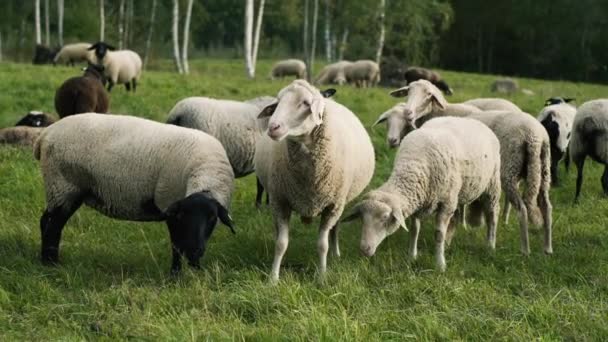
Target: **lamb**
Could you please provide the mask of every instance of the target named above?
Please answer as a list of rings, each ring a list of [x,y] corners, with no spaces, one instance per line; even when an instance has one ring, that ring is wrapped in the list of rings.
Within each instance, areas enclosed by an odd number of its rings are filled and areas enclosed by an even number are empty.
[[[68,44],[63,46],[55,56],[53,60],[53,64],[61,63],[73,66],[73,64],[87,61],[90,57],[90,53],[88,50],[91,45],[90,43],[75,43],[73,44]]]
[[[306,64],[302,61],[298,59],[288,59],[277,62],[272,68],[270,78],[272,79],[279,78],[283,78],[287,76],[294,76],[299,79],[305,79],[307,76],[307,71]]]
[[[519,90],[519,86],[518,82],[514,79],[510,78],[502,78],[504,79],[499,79],[493,82],[491,86],[491,91],[501,93],[512,94]]]
[[[107,113],[109,105],[109,96],[105,89],[106,80],[104,74],[104,67],[91,64],[84,70],[84,76],[73,77],[65,81],[57,90],[55,96],[55,108],[60,118],[76,114],[91,112],[102,113]]]
[[[575,116],[572,129],[572,135],[569,146],[569,153],[571,158],[577,169],[576,191],[575,196],[575,202],[578,202],[582,185],[584,165],[587,155],[593,160],[605,165],[604,171],[601,178],[601,182],[604,194],[608,196],[608,147],[607,143],[608,133],[608,99],[598,99],[583,103],[578,109]]]
[[[103,65],[105,74],[108,80],[108,92],[112,89],[115,84],[124,84],[128,92],[132,87],[135,93],[142,70],[142,61],[140,57],[136,52],[129,50],[125,50],[115,51],[114,47],[103,42],[98,42],[88,48],[90,50],[94,50],[94,53],[90,60],[92,64]]]
[[[8,144],[22,146],[32,146],[37,137],[38,137],[44,128],[43,127],[18,126],[14,127],[0,128],[0,144]]]
[[[135,117],[86,113],[65,118],[45,129],[34,145],[34,155],[40,162],[46,193],[46,208],[40,220],[42,245],[41,258],[44,263],[57,264],[62,229],[73,214],[84,203],[111,218],[135,221],[166,221],[171,238],[173,259],[171,269],[173,273],[181,270],[181,256],[185,255],[192,267],[199,267],[199,260],[204,254],[207,242],[219,220],[234,232],[234,226],[228,212],[234,180],[234,175],[225,152],[218,140],[200,131],[173,126]]]
[[[15,126],[20,126],[41,127],[45,127],[49,126],[57,120],[49,114],[38,111],[30,111],[15,124]]]
[[[528,220],[537,225],[542,224],[544,229],[544,252],[552,255],[552,208],[549,197],[550,179],[550,143],[547,133],[541,124],[527,113],[503,111],[478,111],[470,112],[462,111],[462,104],[451,104],[446,101],[439,89],[426,80],[420,80],[392,92],[391,95],[399,97],[408,94],[408,99],[403,114],[408,121],[420,125],[431,118],[449,115],[476,119],[487,125],[498,137],[501,147],[501,184],[506,195],[505,202],[504,219],[508,219],[509,203],[513,204],[518,211],[521,236],[521,252],[527,256],[530,252],[528,234]],[[527,185],[523,200],[519,192],[518,185],[523,178]]]
[[[512,102],[501,98],[479,98],[462,102],[465,104],[471,105],[477,107],[483,111],[494,110],[502,110],[519,112],[523,111],[519,107]]]
[[[345,68],[354,62],[342,60],[338,62],[326,65],[320,72],[314,82],[314,84],[335,84],[342,85],[346,83]]]
[[[278,282],[280,265],[288,245],[289,221],[292,211],[300,215],[304,222],[310,222],[312,217],[322,216],[317,247],[320,261],[319,272],[321,279],[325,273],[328,248],[328,239],[331,230],[331,246],[335,255],[339,257],[338,232],[338,221],[346,204],[359,195],[371,180],[375,167],[374,150],[370,138],[358,118],[343,105],[326,98],[335,93],[333,88],[321,92],[304,80],[296,80],[278,93],[278,101],[268,106],[260,113],[258,122],[267,135],[258,141],[255,156],[256,174],[270,196],[270,204],[277,233],[274,258],[270,281]]]
[[[441,90],[447,95],[452,95],[453,91],[448,85],[442,78],[439,73],[425,68],[419,67],[409,67],[405,72],[405,77],[407,84],[411,83],[418,80],[423,79],[428,81],[432,83]]]
[[[372,87],[377,85],[380,81],[380,69],[377,63],[373,61],[369,60],[359,60],[353,63],[347,64],[344,68],[344,72],[346,80],[349,84],[353,84],[358,87]]]
[[[571,133],[572,126],[576,112],[576,108],[566,102],[548,105],[542,109],[537,117],[538,121],[544,126],[549,136],[551,149],[551,181],[553,185],[559,185],[558,168],[559,161],[566,155]],[[548,103],[555,98],[547,100]],[[567,156],[565,159],[568,160]]]
[[[496,233],[500,196],[500,149],[498,139],[488,127],[476,120],[464,118],[445,117],[431,120],[422,127],[404,138],[397,154],[391,176],[383,185],[367,194],[364,199],[343,222],[352,220],[359,217],[363,218],[363,224],[360,247],[363,254],[372,257],[380,243],[389,235],[393,234],[401,227],[407,230],[405,223],[406,218],[413,216],[415,220],[414,228],[410,232],[410,243],[409,254],[412,259],[417,258],[417,243],[420,227],[419,217],[424,214],[436,213],[437,226],[435,235],[437,268],[443,272],[446,267],[444,252],[445,243],[449,244],[455,227],[451,219],[458,209],[468,205],[475,222],[479,223],[483,211],[487,226],[487,239],[490,249],[495,249]]]
[[[260,111],[269,104],[277,100],[273,97],[262,97],[250,100],[253,103],[245,103],[236,101],[215,99],[203,97],[191,97],[179,101],[169,113],[166,123],[200,130],[218,139],[224,147],[236,178],[247,176],[254,171],[254,158],[256,143],[261,136],[256,123],[256,118]],[[256,196],[256,206],[260,206],[263,192],[263,188],[258,180],[258,192]]]

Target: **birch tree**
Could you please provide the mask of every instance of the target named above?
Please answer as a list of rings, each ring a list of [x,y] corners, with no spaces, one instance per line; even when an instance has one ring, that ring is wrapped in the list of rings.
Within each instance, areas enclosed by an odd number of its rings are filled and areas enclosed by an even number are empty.
[[[35,21],[35,34],[36,44],[41,44],[42,40],[41,39],[40,10],[40,0],[36,0],[34,1]]]
[[[252,57],[252,41],[253,25],[254,5],[253,0],[246,0],[245,17],[244,45],[245,61],[247,74],[249,78],[253,78],[255,74]]]
[[[303,40],[304,60],[307,67],[307,72],[309,69],[310,63],[309,46],[308,41],[309,41],[308,37],[309,11],[309,0],[305,0],[304,5],[304,10],[303,33]]]
[[[376,54],[376,64],[380,65],[382,54],[385,38],[385,10],[386,0],[380,0],[378,15],[379,21],[379,33],[378,44]]]
[[[63,46],[63,28],[64,8],[64,0],[57,0],[58,18],[58,42],[59,46]]]
[[[149,58],[150,51],[153,32],[155,22],[156,8],[157,4],[157,0],[152,0],[152,5],[149,23],[148,33],[145,48],[144,57],[144,61],[143,63],[144,69],[146,68]]]
[[[100,21],[100,41],[104,41],[105,39],[105,7],[104,0],[99,0]]]
[[[45,42],[46,46],[50,46],[50,31],[49,4],[49,0],[45,0]]]
[[[331,30],[330,25],[331,21],[330,14],[330,0],[325,0],[325,26],[324,35],[326,55],[326,60],[328,63],[332,61],[332,53],[331,34]]]
[[[309,61],[309,65],[307,69],[307,77],[309,82],[313,74],[314,63],[316,48],[317,25],[318,19],[318,0],[314,0],[313,15],[312,27],[311,40],[311,44]]]
[[[172,25],[172,29],[173,49],[174,59],[176,66],[177,72],[181,74],[183,73],[183,69],[181,63],[180,53],[179,48],[179,33],[178,29],[179,23],[179,4],[178,0],[173,0],[173,12]]]
[[[343,32],[342,38],[340,43],[338,60],[343,60],[344,58],[344,54],[347,46],[347,42],[349,34],[349,30],[350,29],[346,28],[345,29]]]
[[[119,9],[118,30],[118,36],[119,40],[118,49],[121,50],[124,48],[124,31],[125,9],[125,0],[120,0]]]
[[[124,37],[125,47],[126,48],[130,47],[132,43],[133,20],[134,10],[134,2],[133,0],[129,0],[126,4],[125,27]]]
[[[261,0],[259,5],[257,18],[255,32],[255,36],[253,44],[253,54],[252,58],[254,71],[255,74],[255,69],[257,62],[257,57],[259,44],[260,34],[261,29],[264,10],[265,2],[265,0]]]
[[[3,58],[2,43],[2,31],[0,31],[0,62],[2,62]]]
[[[191,15],[192,14],[193,0],[188,0],[185,19],[184,27],[183,31],[182,54],[182,65],[184,74],[189,74],[188,51]]]

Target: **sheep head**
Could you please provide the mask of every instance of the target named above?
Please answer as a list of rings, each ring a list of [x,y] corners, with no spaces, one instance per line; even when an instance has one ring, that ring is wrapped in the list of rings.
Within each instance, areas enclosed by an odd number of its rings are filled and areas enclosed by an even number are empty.
[[[435,110],[444,110],[448,104],[440,90],[429,81],[422,79],[411,83],[407,86],[396,90],[390,93],[393,97],[400,97],[407,96],[408,99],[404,107],[404,113],[407,119],[411,122],[415,122],[416,120],[429,114]]]
[[[287,137],[295,139],[299,139],[308,135],[316,127],[322,124],[325,111],[325,98],[329,97],[335,94],[335,89],[329,89],[321,91],[314,87],[304,80],[297,80],[280,91],[277,97],[277,101],[264,108],[258,116],[261,128],[266,131],[269,137],[276,141],[279,141]]]
[[[93,50],[95,51],[95,55],[99,64],[101,64],[101,63],[106,55],[108,50],[110,51],[114,51],[115,49],[114,47],[104,42],[97,42],[87,49],[89,50]]]
[[[387,123],[387,142],[390,148],[398,147],[401,141],[406,134],[414,128],[411,122],[406,117],[404,113],[405,109],[405,103],[398,103],[393,107],[382,114],[381,114],[372,127],[373,127],[383,122]]]

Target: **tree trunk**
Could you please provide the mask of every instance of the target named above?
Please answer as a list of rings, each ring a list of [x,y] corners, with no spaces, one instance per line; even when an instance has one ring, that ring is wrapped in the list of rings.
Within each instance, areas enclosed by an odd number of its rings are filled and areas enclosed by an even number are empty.
[[[22,17],[20,25],[18,41],[18,47],[17,51],[18,61],[22,61],[23,59],[23,55],[22,57],[25,40],[26,22],[25,17]]]
[[[99,0],[100,20],[100,41],[104,41],[105,39],[105,7],[104,0]],[[61,0],[62,2],[64,1],[62,0]]]
[[[340,61],[344,59],[344,54],[347,47],[347,42],[349,33],[349,29],[347,28],[346,28],[343,33],[342,38],[339,49],[339,56],[338,60],[340,60]]]
[[[183,32],[182,59],[183,72],[186,74],[189,74],[188,53],[189,35],[190,31],[191,13],[192,15],[193,0],[188,0],[185,20]]]
[[[179,4],[178,0],[173,0],[173,10],[172,29],[173,47],[174,59],[176,66],[177,72],[181,74],[183,73],[183,69],[181,63],[180,53],[179,48],[179,33],[178,29],[179,23]]]
[[[253,0],[247,0],[246,3],[245,16],[244,47],[246,68],[247,74],[249,78],[253,78],[255,76],[255,72],[253,66],[252,53],[252,39],[253,27],[254,5]]]
[[[129,0],[127,3],[126,11],[125,28],[125,40],[124,38],[125,44],[125,48],[129,48],[132,44],[133,26],[133,20],[134,2],[133,0]]]
[[[41,44],[42,40],[41,37],[40,8],[40,0],[35,0],[34,4],[35,18],[35,34],[36,44]]]
[[[310,67],[309,42],[308,34],[309,8],[309,0],[305,0],[304,5],[304,11],[303,34],[303,41],[304,59],[308,73]]]
[[[157,3],[157,0],[152,0],[152,5],[150,17],[148,33],[145,48],[143,66],[145,70],[149,59],[150,50],[152,38],[154,25],[155,21],[155,15]]]
[[[0,61],[1,63],[3,59],[2,42],[2,31],[0,31]]]
[[[379,66],[381,61],[383,48],[384,47],[385,35],[385,0],[380,0],[379,15],[378,14],[379,20],[379,32],[378,45],[376,53],[376,62]]]
[[[265,0],[261,0],[259,6],[254,37],[253,48],[252,59],[252,63],[254,71],[254,75],[255,75],[255,71],[257,60],[258,51],[260,35],[261,27],[263,18],[263,14],[264,10]]]
[[[121,50],[124,48],[124,32],[125,10],[125,0],[120,0],[119,9],[118,30],[118,36],[119,40],[118,49]]]
[[[57,0],[58,16],[58,42],[59,46],[63,46],[63,27],[64,7],[64,0]]]
[[[331,24],[330,11],[330,0],[325,0],[325,30],[324,34],[326,54],[326,60],[328,63],[332,61],[332,52],[331,35],[330,22]]]
[[[310,81],[313,74],[314,64],[316,49],[317,24],[318,20],[318,0],[314,0],[313,15],[312,29],[311,40],[311,45],[309,63],[310,63],[307,69],[307,80]]]
[[[47,47],[50,47],[50,36],[49,7],[49,0],[45,0],[45,43]]]

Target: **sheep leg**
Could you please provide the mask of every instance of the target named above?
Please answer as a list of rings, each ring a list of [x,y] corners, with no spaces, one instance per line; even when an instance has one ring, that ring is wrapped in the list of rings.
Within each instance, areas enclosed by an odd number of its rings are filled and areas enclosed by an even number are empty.
[[[127,92],[128,92],[132,89],[131,88],[130,82],[128,82],[124,84]]]
[[[409,257],[413,260],[416,260],[418,255],[417,246],[418,239],[421,225],[420,219],[416,218],[414,218],[414,225],[413,229],[410,229],[409,253]]]
[[[136,92],[137,84],[137,79],[133,79],[132,82],[132,86],[134,94]]]
[[[273,214],[276,232],[275,241],[275,253],[272,268],[270,281],[275,284],[279,279],[279,273],[282,259],[287,249],[289,240],[289,222],[291,214],[291,208],[279,207],[278,205],[273,209]]]
[[[502,219],[505,225],[509,224],[508,223],[511,209],[511,204],[508,198],[505,196],[504,202],[503,215],[502,214],[503,218]]]
[[[569,171],[570,163],[569,146],[565,148],[566,149],[564,157],[564,162],[565,172],[568,173]]]
[[[330,237],[330,244],[332,251],[333,255],[337,256],[335,257],[340,257],[341,255],[339,247],[339,225],[337,224],[331,228],[329,239]]]
[[[112,88],[113,88],[114,84],[113,80],[110,78],[108,78],[108,86],[107,88],[108,92],[111,92]]]
[[[457,221],[457,217],[453,217],[448,224],[445,239],[445,243],[448,249],[451,244],[454,235],[456,230],[456,226],[458,225]],[[458,210],[455,214],[459,215]]]
[[[608,165],[606,165],[601,179],[602,186],[604,193],[604,195],[608,196]]]
[[[45,264],[56,264],[58,261],[59,247],[62,231],[65,225],[69,219],[82,204],[82,199],[78,198],[60,207],[52,209],[47,208],[40,219],[41,239],[41,261]]]
[[[574,202],[577,203],[579,202],[579,198],[583,180],[583,172],[585,160],[583,159],[579,161],[574,162],[577,168],[577,172],[576,189]]]
[[[549,195],[549,189],[545,189],[543,186],[539,195],[539,205],[541,212],[543,216],[544,225],[544,252],[549,255],[553,253],[552,246],[552,206],[550,202]]]
[[[445,272],[446,268],[446,264],[444,252],[445,250],[445,240],[448,226],[452,217],[454,213],[454,209],[443,207],[439,211],[437,215],[437,225],[435,233],[436,253],[436,265],[437,269],[441,272]]]
[[[499,207],[500,197],[498,196],[494,198],[490,197],[484,200],[482,204],[484,207],[484,214],[487,227],[487,235],[486,239],[488,244],[488,246],[491,250],[495,250],[496,242],[496,236],[497,224],[499,212]],[[501,191],[498,189],[498,195]]]
[[[335,206],[333,206],[324,211],[321,217],[321,222],[319,230],[319,235],[317,243],[317,249],[319,257],[319,274],[322,279],[326,272],[327,266],[327,257],[329,245],[328,241],[329,237],[330,230],[337,224],[343,210],[343,207],[337,210]],[[337,240],[337,234],[336,237]]]
[[[258,209],[261,207],[264,189],[259,179],[259,178],[256,177],[256,196],[255,205]]]
[[[526,207],[518,191],[517,182],[513,181],[505,183],[505,193],[506,197],[510,203],[514,206],[517,211],[519,216],[520,234],[520,245],[521,253],[525,255],[529,255],[530,251],[529,243],[528,230],[528,216]]]

